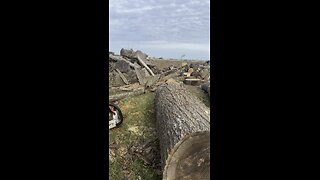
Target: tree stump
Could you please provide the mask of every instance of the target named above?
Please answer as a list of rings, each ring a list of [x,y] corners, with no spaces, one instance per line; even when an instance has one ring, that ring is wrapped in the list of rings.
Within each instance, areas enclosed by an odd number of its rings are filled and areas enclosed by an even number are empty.
[[[210,110],[199,99],[194,96],[181,84],[174,82],[160,86],[156,91],[155,102],[156,115],[160,144],[163,172],[163,179],[167,180],[184,179],[210,179]]]

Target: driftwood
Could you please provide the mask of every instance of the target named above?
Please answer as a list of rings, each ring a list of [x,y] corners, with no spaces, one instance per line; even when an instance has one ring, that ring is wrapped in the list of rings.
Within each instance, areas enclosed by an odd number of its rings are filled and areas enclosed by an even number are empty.
[[[167,180],[186,179],[210,179],[210,111],[208,107],[202,103],[199,99],[194,96],[181,84],[175,82],[171,82],[159,87],[156,92],[155,99],[155,105],[157,125],[158,126],[157,130],[160,142],[160,147],[163,171],[163,179]]]
[[[135,89],[129,92],[125,92],[112,95],[109,96],[109,102],[110,102],[122,99],[129,97],[140,95],[145,93],[145,89],[143,87],[141,88]]]
[[[201,86],[201,87],[204,91],[208,93],[209,97],[210,95],[210,82],[207,83],[202,85]]]
[[[137,58],[140,64],[147,69],[149,73],[153,76],[155,76],[151,69],[150,69],[140,57],[141,56],[137,55]]]
[[[129,83],[127,79],[125,77],[118,68],[117,70],[116,68],[116,70],[119,74],[121,78],[126,85],[130,84]]]

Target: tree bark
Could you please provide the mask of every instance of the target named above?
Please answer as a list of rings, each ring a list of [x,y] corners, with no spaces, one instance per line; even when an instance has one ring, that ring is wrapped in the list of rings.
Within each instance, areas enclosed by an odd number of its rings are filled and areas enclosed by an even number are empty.
[[[201,80],[199,79],[185,79],[183,82],[188,85],[197,86],[199,86],[201,82]]]
[[[140,95],[145,93],[145,89],[143,88],[140,88],[133,90],[129,92],[127,92],[111,95],[109,97],[109,102],[111,102],[122,99],[129,97]]]
[[[113,59],[117,61],[123,61],[127,62],[130,66],[131,67],[132,67],[135,68],[133,67],[140,68],[140,66],[138,66],[132,63],[124,58],[120,56],[110,55],[109,53],[109,58]]]
[[[201,86],[201,87],[204,91],[208,93],[209,97],[210,95],[210,82],[207,83],[202,85]]]
[[[138,68],[134,68],[134,70],[137,76],[138,80],[140,84],[141,85],[145,83],[144,79],[140,73]]]
[[[210,111],[199,99],[194,96],[181,84],[174,82],[170,83],[167,83],[159,87],[156,92],[155,101],[156,115],[160,145],[163,170],[163,179],[167,180],[180,179],[210,179]]]
[[[147,69],[149,73],[153,76],[155,76],[155,75],[152,71],[145,63],[140,57],[138,54],[137,58],[140,64]]]
[[[125,77],[118,68],[117,70],[116,68],[116,70],[125,84],[128,85],[129,83],[127,79]]]

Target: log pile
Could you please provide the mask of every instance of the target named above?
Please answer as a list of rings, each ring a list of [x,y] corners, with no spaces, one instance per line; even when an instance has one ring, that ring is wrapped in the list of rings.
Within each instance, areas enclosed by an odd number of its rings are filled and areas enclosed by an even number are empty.
[[[121,87],[138,83],[141,86],[138,88],[144,88],[143,92],[148,91],[154,91],[161,85],[165,83],[170,79],[184,83],[189,85],[198,86],[207,82],[210,80],[210,66],[207,62],[195,64],[181,63],[181,66],[170,66],[166,68],[162,69],[153,64],[154,61],[151,61],[148,55],[139,50],[135,51],[132,49],[126,49],[122,48],[119,56],[112,52],[109,52],[109,87]],[[123,93],[120,90],[119,93]]]
[[[180,84],[173,81],[173,82],[162,85],[156,90],[155,103],[158,135],[160,142],[160,149],[163,171],[163,179],[167,180],[182,179],[210,179],[210,110],[198,99],[190,94],[183,84]]]

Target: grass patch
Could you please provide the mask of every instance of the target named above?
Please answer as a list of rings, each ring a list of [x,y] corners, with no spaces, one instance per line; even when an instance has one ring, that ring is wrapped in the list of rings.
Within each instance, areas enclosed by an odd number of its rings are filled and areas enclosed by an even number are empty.
[[[132,147],[136,147],[146,149],[145,146],[146,142],[155,140],[149,147],[151,146],[154,150],[159,152],[159,144],[156,132],[156,124],[154,103],[155,93],[147,93],[145,94],[120,100],[119,106],[123,112],[124,120],[122,125],[118,128],[113,129],[109,131],[109,179],[115,180],[122,179],[145,179],[158,180],[162,179],[161,170],[158,166],[154,166],[154,164],[146,163],[146,158],[148,155],[132,152]],[[208,95],[202,91],[199,87],[191,86],[186,86],[192,94],[196,96],[209,107],[210,105],[210,101]],[[159,156],[149,156],[157,163],[160,163],[160,159],[154,158]]]

